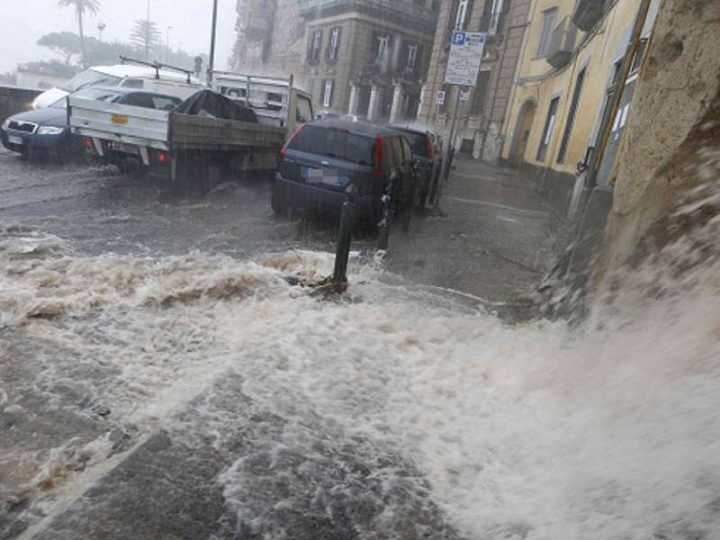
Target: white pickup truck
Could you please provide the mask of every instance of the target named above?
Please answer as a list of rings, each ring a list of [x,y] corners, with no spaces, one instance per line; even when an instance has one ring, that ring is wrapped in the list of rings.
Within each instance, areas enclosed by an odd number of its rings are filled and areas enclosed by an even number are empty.
[[[91,100],[70,95],[68,99],[68,123],[75,134],[85,137],[86,145],[102,158],[121,167],[132,162],[152,172],[167,175],[181,187],[191,183],[207,190],[226,177],[256,177],[274,174],[280,150],[287,136],[288,128],[260,124],[254,112],[223,102],[225,98],[209,91],[203,91],[190,99],[200,102],[190,114],[182,112],[185,102],[178,110],[166,111]],[[231,113],[223,115],[217,112],[222,109]],[[245,116],[237,116],[239,108]]]

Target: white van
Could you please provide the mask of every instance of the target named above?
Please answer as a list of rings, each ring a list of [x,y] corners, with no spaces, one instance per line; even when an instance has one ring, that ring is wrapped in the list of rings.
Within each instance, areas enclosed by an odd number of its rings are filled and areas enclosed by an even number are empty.
[[[253,109],[261,123],[281,127],[285,127],[291,130],[298,124],[302,124],[314,120],[314,114],[311,96],[308,92],[296,86],[293,79],[289,79],[233,73],[220,71],[214,71],[212,89],[217,92],[244,105],[248,105]],[[290,118],[289,105],[294,109],[294,118]],[[294,99],[288,99],[291,93]]]
[[[71,93],[91,86],[115,87],[113,86],[146,90],[186,99],[203,88],[199,80],[185,73],[163,67],[156,67],[141,65],[130,65],[123,64],[112,66],[98,66],[90,68],[74,77],[59,87],[53,88],[39,95],[33,103],[33,107],[37,109],[49,107]]]

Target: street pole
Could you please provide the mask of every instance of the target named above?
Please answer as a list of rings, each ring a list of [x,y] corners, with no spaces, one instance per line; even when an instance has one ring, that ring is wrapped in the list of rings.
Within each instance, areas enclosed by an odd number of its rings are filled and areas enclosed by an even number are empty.
[[[150,29],[150,0],[147,0],[147,14],[145,34],[145,61],[149,61]]]
[[[215,66],[215,52],[216,38],[217,24],[218,4],[218,0],[213,0],[213,16],[212,21],[211,42],[210,53],[207,76],[207,83],[209,87],[212,83],[214,66]]]
[[[173,27],[168,25],[167,30],[166,42],[165,59],[165,63],[169,62],[169,56],[171,52],[170,43],[170,34],[173,29]]]
[[[437,182],[437,186],[434,190],[433,199],[433,205],[436,210],[438,208],[441,196],[443,183],[447,181],[449,176],[450,170],[452,151],[452,147],[455,134],[460,102],[460,96],[461,90],[459,86],[451,86],[451,92],[455,89],[455,94],[453,98],[451,121],[443,146],[443,156],[441,172]]]

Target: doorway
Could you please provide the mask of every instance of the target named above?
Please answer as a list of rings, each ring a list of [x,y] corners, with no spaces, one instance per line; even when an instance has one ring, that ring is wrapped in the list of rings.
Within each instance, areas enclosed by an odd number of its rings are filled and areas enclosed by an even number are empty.
[[[527,148],[536,110],[536,103],[532,100],[528,100],[522,106],[518,117],[513,139],[510,156],[510,162],[514,165],[518,165],[523,161]]]

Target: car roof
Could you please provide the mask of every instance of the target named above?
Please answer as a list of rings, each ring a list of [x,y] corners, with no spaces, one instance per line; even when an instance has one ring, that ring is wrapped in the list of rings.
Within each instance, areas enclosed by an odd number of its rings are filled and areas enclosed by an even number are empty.
[[[110,66],[93,66],[88,69],[116,77],[129,77],[149,79],[156,79],[156,72],[155,68],[142,66],[121,64]],[[179,72],[165,69],[159,69],[160,80],[168,80],[187,83],[187,75]],[[191,84],[199,84],[200,82],[197,78],[191,77]]]
[[[341,118],[325,118],[311,122],[307,125],[316,127],[341,129],[353,134],[372,137],[379,136],[397,136],[402,134],[397,131],[386,126],[367,122],[358,122]]]
[[[421,134],[426,134],[437,135],[433,127],[417,123],[396,123],[389,126],[389,127],[396,130],[400,130],[410,132]]]

